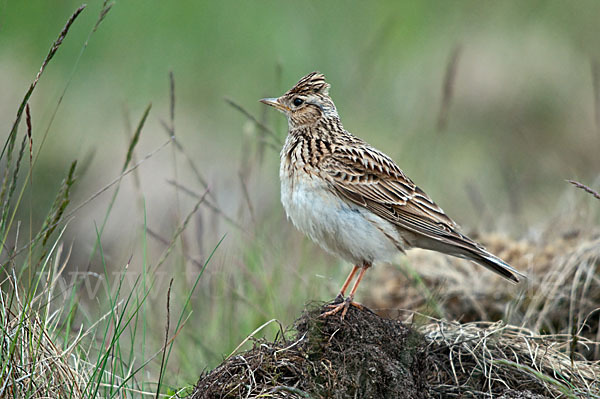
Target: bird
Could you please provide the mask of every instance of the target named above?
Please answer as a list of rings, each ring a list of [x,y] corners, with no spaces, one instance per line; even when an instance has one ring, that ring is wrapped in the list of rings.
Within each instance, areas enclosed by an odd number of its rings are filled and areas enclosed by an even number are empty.
[[[340,312],[343,320],[350,305],[362,308],[360,304],[353,301],[357,289],[365,273],[374,263],[391,261],[400,253],[412,248],[421,248],[471,260],[516,284],[524,275],[459,231],[459,227],[423,190],[416,185],[390,157],[348,131],[343,126],[335,104],[329,94],[330,85],[321,72],[312,72],[303,77],[289,90],[278,98],[264,98],[259,101],[285,114],[288,122],[288,131],[280,156],[281,201],[287,216],[298,229],[327,251],[353,264],[353,268],[343,284],[336,299],[321,316],[326,317]],[[348,296],[344,297],[347,289],[358,271],[357,277]]]

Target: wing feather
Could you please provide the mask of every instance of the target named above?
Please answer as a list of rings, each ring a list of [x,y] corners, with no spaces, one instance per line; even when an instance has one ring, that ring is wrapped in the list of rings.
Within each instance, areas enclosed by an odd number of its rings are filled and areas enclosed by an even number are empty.
[[[358,148],[337,147],[323,166],[324,177],[341,197],[365,207],[391,223],[429,235],[433,235],[451,232],[457,227],[454,221],[445,215],[444,211],[427,196],[420,188],[415,185],[391,159],[382,153],[370,147]]]
[[[416,246],[438,250],[458,256],[465,256],[465,251],[475,257],[489,254],[482,246],[459,232],[457,224],[445,214],[443,210],[422,190],[412,182],[396,164],[388,156],[365,144],[359,148],[338,147],[323,165],[324,177],[341,198],[366,208],[387,221],[414,234]]]

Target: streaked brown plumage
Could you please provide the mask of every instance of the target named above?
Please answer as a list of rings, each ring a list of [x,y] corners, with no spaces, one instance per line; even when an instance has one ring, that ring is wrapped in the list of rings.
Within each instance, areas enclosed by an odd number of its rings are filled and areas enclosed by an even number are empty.
[[[321,73],[315,72],[307,75],[281,97],[260,100],[266,104],[274,107],[287,115],[289,132],[281,154],[280,176],[281,180],[282,202],[288,216],[297,227],[325,249],[350,261],[355,265],[339,294],[342,298],[357,269],[361,271],[347,299],[325,314],[332,314],[342,310],[342,318],[351,303],[357,287],[364,273],[373,262],[391,259],[397,252],[416,247],[433,250],[471,260],[514,282],[518,282],[519,272],[458,231],[456,223],[419,188],[404,173],[391,158],[345,130],[342,125],[335,106],[328,93],[330,87]]]

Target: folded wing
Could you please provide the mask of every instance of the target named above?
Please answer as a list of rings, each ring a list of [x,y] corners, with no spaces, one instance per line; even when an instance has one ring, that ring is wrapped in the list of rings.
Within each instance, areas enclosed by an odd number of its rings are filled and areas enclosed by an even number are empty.
[[[412,234],[408,234],[410,245],[433,250],[472,260],[510,280],[518,282],[517,271],[500,259],[488,252],[479,244],[457,231],[458,227],[454,221],[418,187],[417,187],[391,159],[379,151],[365,144],[364,146],[340,147],[336,148],[322,166],[323,176],[339,196],[347,201],[364,207],[385,220]]]

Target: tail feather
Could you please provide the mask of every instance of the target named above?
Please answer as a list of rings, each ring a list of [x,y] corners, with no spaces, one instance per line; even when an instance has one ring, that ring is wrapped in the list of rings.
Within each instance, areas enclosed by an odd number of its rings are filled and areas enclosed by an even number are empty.
[[[525,277],[524,275],[505,262],[499,258],[486,251],[482,251],[483,254],[480,253],[472,254],[476,256],[468,257],[468,258],[507,279],[512,282],[516,283],[520,282],[519,277]]]
[[[519,277],[525,278],[526,276],[515,269],[503,260],[492,254],[479,244],[464,235],[460,235],[457,237],[451,237],[452,240],[440,240],[422,236],[416,242],[416,246],[423,248],[440,252],[457,257],[470,260],[494,272],[512,282],[517,283],[520,281]]]

